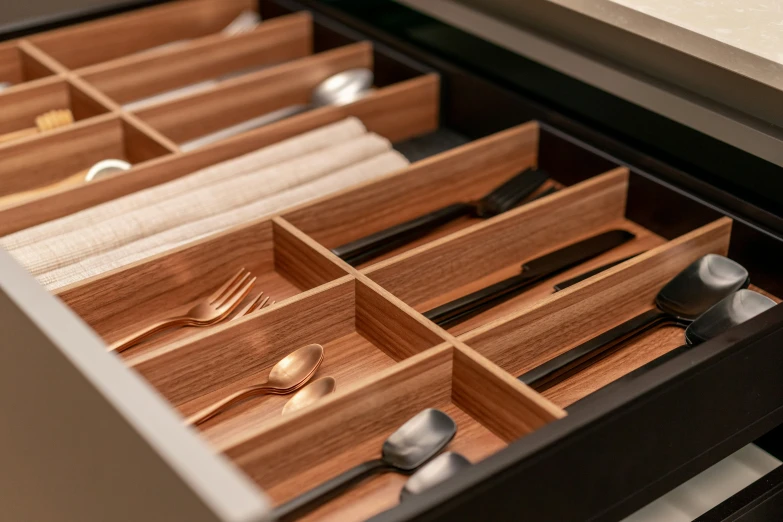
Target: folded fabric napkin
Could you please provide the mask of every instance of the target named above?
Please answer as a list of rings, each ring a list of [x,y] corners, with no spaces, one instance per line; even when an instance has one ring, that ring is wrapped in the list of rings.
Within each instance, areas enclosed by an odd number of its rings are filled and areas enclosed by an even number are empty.
[[[366,130],[360,120],[350,117],[344,120],[310,131],[250,153],[200,170],[172,181],[143,190],[84,210],[59,219],[38,225],[0,238],[0,246],[10,251],[73,231],[101,223],[118,215],[156,204],[188,192],[289,160],[342,143],[365,134]]]
[[[391,149],[391,145],[386,139],[374,134],[365,134],[347,142],[307,154],[295,159],[191,191],[160,203],[122,214],[95,225],[63,234],[11,251],[12,255],[35,276],[114,249],[139,239],[179,226],[231,210],[313,180],[361,161],[375,156]]]
[[[315,180],[278,193],[267,198],[197,221],[188,223],[136,241],[118,248],[38,276],[38,281],[51,291],[138,261],[179,247],[215,233],[277,213],[284,209],[370,180],[405,167],[408,163],[404,156],[392,149],[381,154]]]

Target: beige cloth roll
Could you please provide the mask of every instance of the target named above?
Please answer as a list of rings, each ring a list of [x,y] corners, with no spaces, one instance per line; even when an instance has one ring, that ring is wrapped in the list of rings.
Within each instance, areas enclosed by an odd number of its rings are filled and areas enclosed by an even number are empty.
[[[100,223],[121,214],[149,206],[197,189],[289,160],[344,142],[362,135],[367,131],[359,119],[351,117],[346,119],[291,138],[236,158],[211,166],[169,182],[142,190],[61,218],[8,235],[0,239],[0,246],[10,251],[56,236]]]
[[[37,280],[51,291],[184,245],[209,235],[277,213],[288,207],[344,189],[403,168],[408,165],[408,161],[396,151],[390,151],[313,181],[264,199],[218,215],[194,222],[139,240],[103,254],[85,259],[77,263],[40,275]]]
[[[391,149],[389,141],[375,134],[366,134],[342,144],[308,154],[295,159],[186,193],[158,204],[122,214],[93,226],[77,230],[11,251],[12,255],[35,276],[120,247],[128,243],[192,222],[231,210],[313,180],[361,161],[373,157]]]

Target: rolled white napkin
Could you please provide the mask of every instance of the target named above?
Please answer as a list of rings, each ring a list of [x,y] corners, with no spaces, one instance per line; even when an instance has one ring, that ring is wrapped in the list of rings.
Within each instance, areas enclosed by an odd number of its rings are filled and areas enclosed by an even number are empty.
[[[10,251],[76,230],[97,224],[121,214],[152,205],[191,191],[234,177],[242,175],[356,138],[366,133],[365,127],[358,118],[350,117],[344,120],[307,132],[247,154],[200,170],[172,181],[142,190],[61,218],[8,235],[0,239],[0,246]]]
[[[11,251],[12,255],[35,276],[114,249],[148,236],[240,207],[308,182],[366,159],[373,157],[391,149],[390,141],[375,134],[365,134],[349,141],[324,149],[251,173],[229,179],[197,190],[191,191],[161,203],[122,214],[90,227],[77,230]]]
[[[49,272],[38,276],[38,281],[51,291],[138,261],[179,247],[215,233],[277,213],[284,209],[358,184],[405,167],[409,164],[403,155],[391,150],[384,153],[318,179],[253,203],[196,222],[192,222],[134,242],[113,250]]]

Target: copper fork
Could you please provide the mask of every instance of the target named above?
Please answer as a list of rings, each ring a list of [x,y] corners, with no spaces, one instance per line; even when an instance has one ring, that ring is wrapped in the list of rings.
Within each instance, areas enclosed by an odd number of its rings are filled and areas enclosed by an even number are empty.
[[[215,292],[192,306],[181,314],[157,321],[114,343],[109,347],[109,351],[121,352],[133,346],[148,337],[162,330],[174,327],[191,326],[209,326],[217,323],[228,317],[231,313],[251,291],[256,280],[252,275],[243,268]]]
[[[235,320],[240,319],[245,316],[250,314],[267,306],[267,304],[270,306],[274,305],[276,301],[271,301],[269,296],[263,298],[264,292],[262,291],[247,305],[242,309],[234,315],[234,316],[231,320]]]

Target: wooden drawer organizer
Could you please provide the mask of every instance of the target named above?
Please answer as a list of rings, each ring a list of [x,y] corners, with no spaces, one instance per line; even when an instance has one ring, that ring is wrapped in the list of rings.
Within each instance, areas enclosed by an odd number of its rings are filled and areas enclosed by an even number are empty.
[[[557,192],[488,220],[463,219],[356,269],[336,257],[329,249],[450,203],[477,198],[521,170],[541,164],[542,140],[559,140],[532,121],[440,152],[376,181],[256,221],[59,290],[56,294],[109,343],[154,318],[148,310],[165,311],[204,295],[242,266],[258,277],[257,287],[277,302],[273,306],[208,329],[182,329],[123,352],[123,361],[146,379],[184,416],[246,385],[261,381],[279,358],[305,344],[322,343],[326,356],[317,376],[334,376],[339,392],[310,408],[281,418],[280,412],[288,397],[270,397],[245,403],[201,425],[201,435],[245,472],[278,504],[361,461],[378,457],[382,440],[405,420],[425,407],[441,408],[455,419],[460,429],[450,448],[477,462],[503,449],[506,445],[566,415],[566,407],[609,382],[682,344],[682,329],[657,329],[539,394],[515,379],[518,375],[652,306],[655,293],[675,274],[705,253],[728,254],[733,227],[730,218],[697,217],[676,235],[653,229],[655,214],[633,194],[631,174],[623,167],[569,171],[567,160],[551,171]],[[132,171],[0,210],[0,236],[167,181],[348,116],[359,117],[368,129],[398,143],[438,132],[440,78],[396,61],[366,42],[332,45],[330,38],[315,38],[310,16],[302,13],[271,19],[249,33],[228,38],[215,33],[255,2],[200,0],[162,6],[11,42],[0,49],[0,77],[21,83],[0,94],[0,108],[10,108],[0,125],[19,127],[39,113],[59,106],[72,108],[78,120],[72,126],[0,146],[0,194],[42,186],[106,157],[123,157],[134,164]],[[420,312],[517,273],[522,262],[615,227],[633,232],[637,238],[447,331],[426,320]],[[305,103],[314,84],[347,68],[376,66],[377,87],[368,97],[345,106],[320,108],[194,151],[182,152],[176,144],[290,104]],[[386,475],[365,483],[307,517],[311,519],[361,520],[395,505],[405,477]],[[127,102],[242,69],[264,66],[259,70],[178,100],[135,111],[122,109]],[[632,253],[640,255],[564,291],[553,293],[552,284]],[[148,49],[183,38],[189,41],[165,48]],[[145,38],[129,38],[143,27]]]

